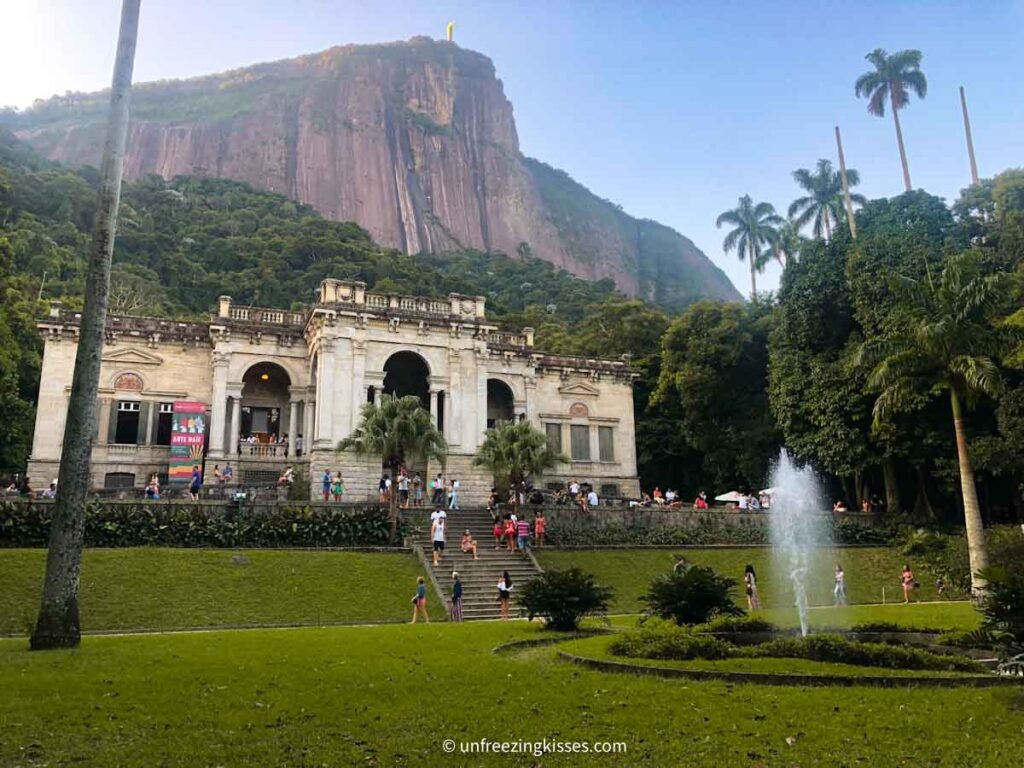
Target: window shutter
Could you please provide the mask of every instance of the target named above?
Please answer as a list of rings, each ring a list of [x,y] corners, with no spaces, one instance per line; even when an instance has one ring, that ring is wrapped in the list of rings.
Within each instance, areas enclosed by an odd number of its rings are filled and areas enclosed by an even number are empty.
[[[149,410],[152,404],[146,401],[142,401],[140,405],[138,426],[137,435],[137,445],[147,445],[150,437],[147,433]]]
[[[108,436],[107,443],[112,444],[116,443],[116,438],[118,414],[118,403],[116,400],[111,402],[108,425]]]

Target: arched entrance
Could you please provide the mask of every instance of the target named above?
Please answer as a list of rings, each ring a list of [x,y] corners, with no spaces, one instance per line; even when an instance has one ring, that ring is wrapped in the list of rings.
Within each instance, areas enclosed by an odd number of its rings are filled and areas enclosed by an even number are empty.
[[[497,379],[487,379],[487,428],[492,429],[502,422],[510,422],[514,420],[513,392],[505,382]]]
[[[396,353],[389,358],[384,366],[383,393],[400,397],[412,395],[419,398],[424,408],[430,409],[429,382],[430,371],[427,364],[423,358],[416,353],[404,351]]]
[[[293,425],[288,424],[289,415],[288,410],[290,377],[282,367],[274,363],[265,362],[255,364],[247,370],[242,379],[243,383],[241,402],[241,438],[243,442],[247,441],[261,444],[275,444],[284,440],[284,436],[290,432]]]

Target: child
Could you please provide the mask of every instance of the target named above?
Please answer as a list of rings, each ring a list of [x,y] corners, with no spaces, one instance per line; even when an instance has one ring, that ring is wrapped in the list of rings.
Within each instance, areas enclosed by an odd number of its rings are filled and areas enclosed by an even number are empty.
[[[417,587],[416,592],[412,600],[413,604],[413,611],[411,623],[413,624],[417,623],[417,618],[420,613],[428,624],[430,622],[426,606],[426,590],[424,578],[421,576],[417,578]]]

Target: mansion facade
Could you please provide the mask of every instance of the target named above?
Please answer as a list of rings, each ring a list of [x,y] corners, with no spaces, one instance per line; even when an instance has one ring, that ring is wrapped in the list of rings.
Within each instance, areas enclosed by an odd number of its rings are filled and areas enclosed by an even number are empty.
[[[92,485],[99,488],[142,487],[151,474],[167,474],[176,402],[206,403],[204,472],[212,484],[214,467],[231,463],[236,483],[272,484],[287,465],[306,472],[316,499],[323,471],[342,472],[349,500],[374,496],[382,473],[381,458],[336,451],[336,445],[358,427],[363,405],[387,394],[419,396],[448,442],[445,476],[460,481],[464,501],[481,503],[493,483],[487,472],[471,465],[486,430],[502,420],[529,420],[570,460],[535,480],[537,485],[562,484],[572,478],[592,484],[602,497],[639,496],[635,454],[632,378],[628,361],[550,355],[534,349],[532,328],[509,334],[485,319],[485,298],[454,294],[438,299],[370,292],[361,281],[322,280],[315,304],[301,312],[239,306],[223,295],[210,321],[201,323],[139,317],[108,317],[99,388],[99,415],[92,455]],[[81,315],[55,306],[39,327],[45,341],[35,433],[28,472],[40,488],[57,475]],[[409,467],[427,479],[443,469],[413,459]]]

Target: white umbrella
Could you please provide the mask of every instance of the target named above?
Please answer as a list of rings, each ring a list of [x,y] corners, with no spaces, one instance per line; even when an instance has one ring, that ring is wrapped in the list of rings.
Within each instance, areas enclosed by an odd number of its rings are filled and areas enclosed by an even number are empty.
[[[732,491],[715,497],[715,501],[738,503],[745,496],[736,491]]]
[[[769,495],[770,496],[776,494],[778,491],[778,489],[773,487],[772,488],[768,488],[760,490],[759,494]]]

